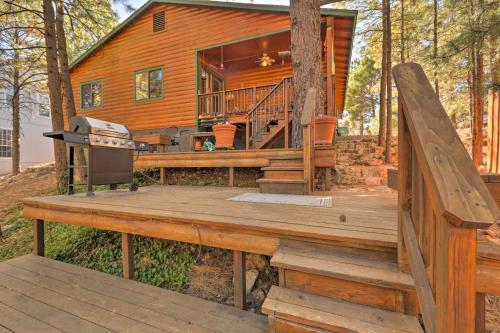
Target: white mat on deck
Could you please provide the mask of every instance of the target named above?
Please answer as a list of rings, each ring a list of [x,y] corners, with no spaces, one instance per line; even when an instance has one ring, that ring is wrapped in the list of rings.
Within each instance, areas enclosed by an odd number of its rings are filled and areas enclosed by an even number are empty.
[[[227,200],[234,201],[252,202],[259,203],[284,204],[291,205],[312,206],[315,207],[332,207],[332,196],[319,196],[297,195],[278,194],[256,193],[244,193],[227,199]]]

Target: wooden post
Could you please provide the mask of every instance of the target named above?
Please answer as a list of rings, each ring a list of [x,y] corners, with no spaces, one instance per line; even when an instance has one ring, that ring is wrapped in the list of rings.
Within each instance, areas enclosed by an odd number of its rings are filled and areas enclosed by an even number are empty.
[[[327,47],[327,93],[327,115],[331,116],[335,115],[335,110],[334,89],[335,67],[334,60],[334,50],[333,27],[333,22],[330,23],[328,20],[329,19],[333,21],[334,17],[328,17],[327,22],[327,29],[326,33]]]
[[[245,252],[238,251],[234,250],[233,253],[233,275],[234,297],[234,306],[241,309],[245,309],[246,303],[246,256]]]
[[[161,167],[160,168],[160,183],[161,185],[165,185],[166,183],[166,179],[165,170],[166,172],[165,168]]]
[[[285,85],[284,94],[285,107],[284,110],[284,119],[285,123],[284,132],[284,148],[287,149],[289,148],[289,98],[290,98],[287,85]]]
[[[33,235],[34,239],[33,248],[34,254],[40,256],[44,256],[44,221],[40,219],[35,219],[37,220],[33,220]]]
[[[249,150],[250,148],[250,120],[249,116],[247,116],[246,121],[245,136],[246,136],[245,140],[246,146],[246,150]]]
[[[485,316],[485,294],[480,293],[476,293],[476,318],[475,329],[475,333],[484,333],[485,331],[485,323],[486,325]]]
[[[488,172],[493,173],[500,173],[500,91],[490,91],[488,104],[489,108],[488,117],[488,137],[487,141],[488,143],[487,166]]]
[[[122,249],[122,254],[123,274],[124,278],[130,279],[134,279],[134,249],[133,245],[134,235],[126,233],[122,233],[122,239],[121,243]]]
[[[436,332],[442,333],[463,332],[473,333],[475,329],[476,293],[475,285],[476,281],[477,229],[458,227],[443,218],[437,220],[436,255],[436,305],[437,309],[436,322]]]
[[[330,191],[331,189],[331,184],[332,180],[331,177],[332,173],[332,169],[330,168],[325,168],[325,189],[326,191]]]
[[[301,124],[303,131],[303,158],[304,166],[305,194],[309,194],[313,191],[314,164],[314,115],[316,104],[315,98],[317,92],[315,88],[309,88],[307,92],[306,98],[301,119]]]
[[[398,242],[397,253],[398,264],[401,271],[408,273],[410,272],[407,253],[406,252],[402,230],[403,209],[409,202],[411,195],[411,186],[412,182],[411,171],[411,154],[410,135],[402,107],[402,102],[400,98],[398,104],[398,181],[399,185],[398,196],[398,231],[397,238]]]
[[[234,185],[234,167],[229,167],[229,186],[233,187]]]

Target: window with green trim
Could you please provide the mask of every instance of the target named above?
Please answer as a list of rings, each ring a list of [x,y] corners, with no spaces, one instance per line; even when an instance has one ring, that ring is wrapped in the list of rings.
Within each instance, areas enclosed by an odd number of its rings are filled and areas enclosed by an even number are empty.
[[[157,99],[163,97],[163,68],[153,68],[148,70],[139,71],[135,73],[135,101],[143,101]]]
[[[81,84],[81,89],[80,93],[81,99],[81,109],[88,109],[97,108],[102,106],[103,99],[102,95],[103,91],[102,82],[103,81],[98,80],[94,81],[88,82]]]

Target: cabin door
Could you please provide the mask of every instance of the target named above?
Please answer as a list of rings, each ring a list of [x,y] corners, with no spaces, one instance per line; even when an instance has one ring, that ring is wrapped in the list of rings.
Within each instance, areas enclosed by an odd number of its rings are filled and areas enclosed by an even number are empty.
[[[203,114],[214,115],[221,114],[222,109],[223,97],[223,92],[225,83],[223,79],[217,75],[214,74],[210,69],[203,65],[202,70],[205,74],[204,78],[201,85],[201,94],[205,95],[204,102],[201,106]]]

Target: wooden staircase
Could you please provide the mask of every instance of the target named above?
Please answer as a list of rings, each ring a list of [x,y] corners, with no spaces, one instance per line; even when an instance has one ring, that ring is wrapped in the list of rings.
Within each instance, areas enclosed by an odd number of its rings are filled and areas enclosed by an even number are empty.
[[[275,333],[290,332],[298,333],[353,332],[423,332],[417,318],[418,310],[418,302],[412,277],[408,274],[399,271],[394,253],[317,244],[297,241],[283,241],[278,250],[271,259],[271,264],[279,269],[280,287],[274,286],[269,293],[261,309],[269,316],[271,331]]]
[[[254,140],[254,149],[264,149],[270,147],[278,139],[280,135],[284,134],[284,130],[287,128],[286,121],[290,124],[292,120],[289,116],[288,119],[289,120],[281,119],[274,120],[269,123],[267,127],[267,131],[260,133]]]
[[[264,172],[264,178],[258,179],[257,182],[259,185],[262,193],[289,194],[296,194],[301,195],[306,194],[306,190],[307,182],[304,178],[304,164],[302,154],[296,156],[278,157],[269,158],[270,166],[261,168]]]

